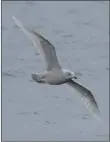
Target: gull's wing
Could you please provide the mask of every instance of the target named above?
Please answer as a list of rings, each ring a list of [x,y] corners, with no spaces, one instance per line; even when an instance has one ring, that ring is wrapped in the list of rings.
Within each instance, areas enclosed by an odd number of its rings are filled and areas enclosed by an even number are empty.
[[[42,36],[34,31],[35,30],[30,29],[22,24],[22,22],[17,19],[17,18],[13,16],[12,18],[17,26],[21,28],[24,33],[32,40],[34,45],[38,47],[38,49],[42,55],[45,61],[47,66],[47,70],[51,70],[55,68],[60,70],[61,68],[61,67],[58,61],[55,50],[54,46],[46,39]]]
[[[100,119],[99,116],[100,114],[98,106],[91,91],[84,87],[78,83],[72,80],[69,80],[67,83],[68,85],[74,88],[80,93],[80,97],[86,107],[87,108],[88,108],[91,114],[98,119]]]

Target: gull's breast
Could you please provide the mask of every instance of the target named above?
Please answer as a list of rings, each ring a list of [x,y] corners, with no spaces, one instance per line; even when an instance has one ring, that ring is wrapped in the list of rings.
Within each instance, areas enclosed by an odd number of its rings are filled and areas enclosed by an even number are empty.
[[[57,85],[63,84],[67,81],[66,80],[62,73],[56,73],[58,72],[54,73],[56,72],[50,72],[52,73],[48,73],[46,77],[46,81],[48,84]]]

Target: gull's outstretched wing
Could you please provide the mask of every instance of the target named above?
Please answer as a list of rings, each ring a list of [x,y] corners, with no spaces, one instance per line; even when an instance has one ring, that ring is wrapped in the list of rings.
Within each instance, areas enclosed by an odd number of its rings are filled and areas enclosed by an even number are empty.
[[[100,112],[97,104],[91,91],[84,87],[78,83],[72,80],[69,80],[67,83],[68,85],[74,88],[79,92],[80,92],[80,97],[82,101],[83,101],[85,106],[87,107],[85,108],[88,108],[91,114],[98,119],[100,119],[99,115],[100,117]]]
[[[17,26],[21,28],[24,33],[32,40],[34,45],[37,46],[39,51],[42,55],[45,61],[47,66],[47,70],[51,70],[55,68],[59,69],[60,71],[61,67],[58,61],[55,50],[54,46],[46,39],[44,37],[37,33],[33,30],[23,25],[21,21],[20,21],[15,17],[13,16],[12,18]]]

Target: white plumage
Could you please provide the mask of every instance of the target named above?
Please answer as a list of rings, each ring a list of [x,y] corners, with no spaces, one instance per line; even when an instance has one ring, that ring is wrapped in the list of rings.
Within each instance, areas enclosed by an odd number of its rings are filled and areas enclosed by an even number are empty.
[[[21,28],[24,33],[30,38],[35,46],[36,46],[44,60],[46,64],[46,71],[45,71],[42,73],[38,73],[32,74],[32,79],[36,82],[41,83],[45,83],[53,85],[58,85],[66,83],[68,85],[74,88],[79,92],[80,92],[80,97],[86,107],[87,108],[88,108],[91,114],[95,117],[99,119],[99,109],[94,97],[91,91],[90,91],[86,88],[81,85],[73,80],[77,78],[73,72],[63,69],[61,67],[58,61],[56,54],[55,48],[49,41],[39,34],[33,30],[23,25],[21,21],[20,21],[15,17],[14,16],[12,17],[16,25]]]

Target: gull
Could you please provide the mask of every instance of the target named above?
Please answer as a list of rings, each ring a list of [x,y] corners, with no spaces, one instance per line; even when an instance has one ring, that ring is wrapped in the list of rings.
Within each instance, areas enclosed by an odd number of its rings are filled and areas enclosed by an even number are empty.
[[[73,80],[78,78],[77,77],[75,74],[75,73],[65,69],[62,69],[57,58],[55,48],[49,41],[40,34],[36,32],[32,29],[27,27],[28,26],[23,25],[23,23],[14,16],[12,16],[12,18],[17,26],[31,39],[35,47],[37,47],[37,48],[39,52],[43,58],[46,64],[46,69],[44,72],[40,73],[34,73],[31,75],[33,80],[38,83],[54,85],[68,84],[66,85],[73,87],[71,88],[75,88],[79,93],[79,96],[83,102],[86,108],[88,108],[89,112],[96,118],[100,120],[99,113],[100,115],[100,112],[96,101],[91,91],[75,81]]]

